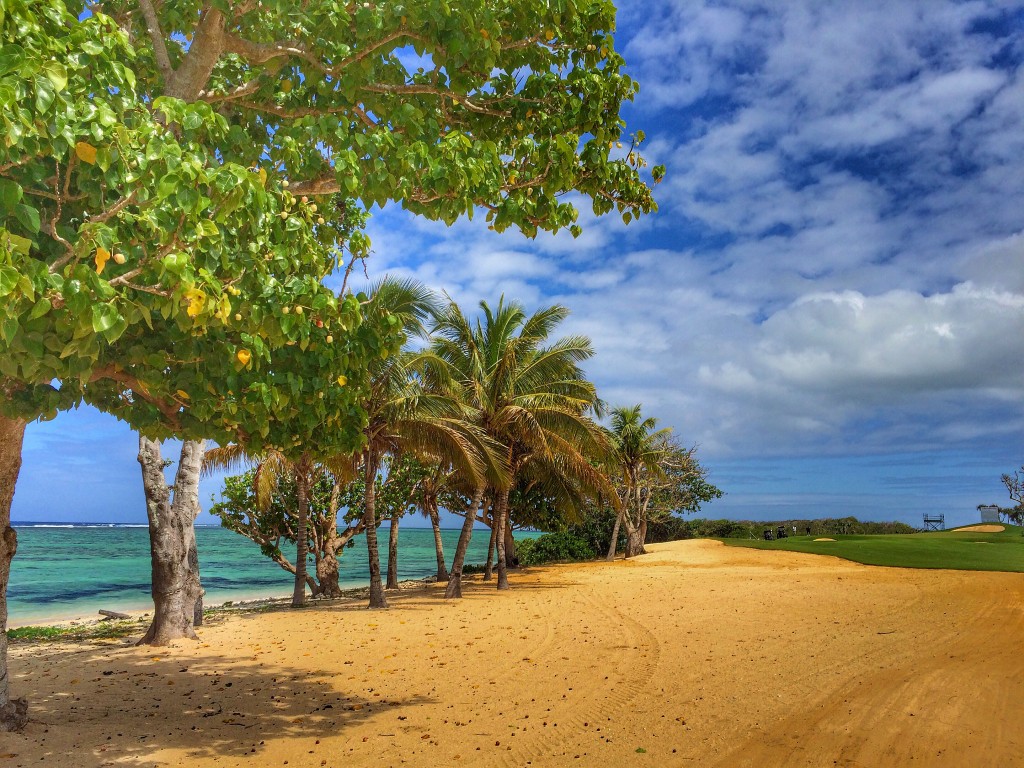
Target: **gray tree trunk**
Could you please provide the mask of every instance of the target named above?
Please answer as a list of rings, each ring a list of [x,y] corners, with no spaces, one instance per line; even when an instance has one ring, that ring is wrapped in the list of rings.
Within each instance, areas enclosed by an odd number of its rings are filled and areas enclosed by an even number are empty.
[[[369,609],[384,609],[388,607],[382,584],[377,533],[375,502],[375,483],[377,471],[377,462],[367,450],[364,459],[365,500],[364,518],[369,564],[370,585],[369,594]]]
[[[617,543],[620,527],[623,519],[624,511],[620,509],[616,517],[613,529],[606,560],[610,561],[614,560],[617,547]]]
[[[439,520],[439,515],[436,503],[431,503],[428,509],[428,512],[433,530],[437,563],[437,575],[436,577],[439,582],[448,580],[449,576],[445,561],[442,538]]]
[[[516,547],[513,535],[509,512],[506,512],[506,522],[504,534],[505,546],[505,559],[507,567],[512,568],[519,566],[516,554]]]
[[[630,558],[646,553],[643,543],[642,533],[640,527],[628,532],[626,546],[625,557]]]
[[[509,490],[505,489],[499,492],[495,513],[494,529],[496,536],[496,556],[498,573],[497,590],[506,590],[510,588],[508,580],[506,554],[504,533],[507,519]]]
[[[10,419],[0,415],[0,732],[21,730],[27,722],[27,700],[10,698],[7,650],[7,592],[11,563],[17,549],[17,534],[10,524],[10,515],[14,492],[22,461],[22,451],[25,421],[20,419]]]
[[[293,586],[292,607],[302,607],[305,603],[305,590],[307,585],[308,555],[308,514],[309,474],[306,460],[304,456],[295,467],[294,474],[296,485],[297,509],[296,538],[296,561],[295,576]]]
[[[471,538],[476,516],[484,491],[484,487],[478,487],[475,491],[470,504],[466,512],[466,517],[460,535],[453,561],[453,565],[449,575],[449,579],[445,594],[445,598],[453,599],[462,597],[461,585],[462,573],[465,557]]]
[[[173,496],[164,476],[164,464],[159,443],[140,434],[138,460],[141,466],[149,527],[154,615],[152,623],[138,644],[162,646],[181,638],[197,639],[194,629],[196,603],[202,593],[197,571],[189,563],[190,550],[195,547],[194,521],[199,507],[198,483],[203,457],[203,441],[184,441],[176,473]]]
[[[399,588],[398,583],[398,559],[399,525],[400,515],[394,512],[391,516],[391,528],[389,534],[389,550],[386,588],[390,590]]]

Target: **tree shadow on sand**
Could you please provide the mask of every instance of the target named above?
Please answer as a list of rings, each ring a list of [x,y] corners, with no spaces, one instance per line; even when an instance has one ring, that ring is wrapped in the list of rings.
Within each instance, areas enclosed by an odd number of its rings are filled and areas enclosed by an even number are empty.
[[[336,737],[350,727],[432,701],[422,696],[380,699],[361,683],[343,679],[341,673],[301,670],[278,664],[261,663],[242,651],[192,657],[184,643],[176,649],[60,645],[33,652],[34,660],[15,660],[15,689],[30,700],[30,722],[24,732],[6,735],[3,752],[14,756],[8,765],[75,765],[84,768],[98,768],[128,761],[143,768],[169,764],[156,755],[164,749],[183,750],[189,759],[217,757],[257,760],[270,743],[293,740],[296,752],[315,752],[318,738]]]

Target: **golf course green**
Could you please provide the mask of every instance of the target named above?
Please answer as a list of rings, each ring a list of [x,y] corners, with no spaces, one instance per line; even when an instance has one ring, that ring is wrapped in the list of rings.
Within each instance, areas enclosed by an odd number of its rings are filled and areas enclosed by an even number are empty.
[[[814,536],[795,536],[773,541],[732,539],[720,539],[725,545],[769,550],[782,550],[834,556],[869,565],[912,568],[1024,572],[1024,538],[1021,527],[1006,525],[1001,532],[984,532],[963,528],[913,534],[889,535],[836,535],[827,540]]]

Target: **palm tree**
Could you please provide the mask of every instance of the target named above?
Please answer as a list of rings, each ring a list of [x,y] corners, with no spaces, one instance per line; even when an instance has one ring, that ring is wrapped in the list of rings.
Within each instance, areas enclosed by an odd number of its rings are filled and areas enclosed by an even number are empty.
[[[434,330],[433,356],[444,366],[435,377],[453,382],[460,388],[479,428],[502,447],[509,470],[509,481],[493,485],[493,511],[498,570],[498,589],[508,589],[505,535],[508,518],[509,489],[520,472],[529,471],[549,482],[559,501],[575,505],[581,489],[605,488],[606,480],[590,459],[601,455],[609,444],[605,433],[588,415],[601,407],[592,383],[587,380],[579,364],[594,354],[589,338],[571,335],[548,345],[550,334],[569,314],[561,305],[542,309],[528,317],[519,303],[506,303],[503,296],[495,309],[481,301],[482,318],[472,324],[453,302],[439,315]],[[460,597],[462,567],[478,509],[487,487],[475,487],[450,575],[447,597]]]
[[[430,390],[424,386],[424,367],[431,356],[428,351],[405,352],[379,360],[370,369],[370,392],[363,406],[369,418],[364,431],[365,443],[360,456],[366,487],[364,514],[370,570],[370,608],[387,608],[380,573],[380,563],[376,531],[375,479],[385,455],[398,456],[407,452],[429,461],[439,461],[453,466],[462,475],[476,482],[488,472],[502,474],[487,438],[467,420],[462,405],[443,390]],[[366,314],[368,322],[391,323],[389,317],[397,318],[406,336],[426,335],[424,321],[437,311],[434,294],[415,281],[385,278],[370,288]]]
[[[614,560],[620,525],[625,522],[627,530],[626,558],[645,553],[644,540],[646,536],[647,508],[650,501],[650,490],[643,482],[644,478],[662,479],[665,473],[660,463],[666,455],[666,441],[671,432],[671,428],[657,429],[657,420],[652,417],[643,418],[641,404],[630,407],[619,407],[611,410],[611,433],[614,449],[614,471],[620,478],[618,491],[619,509],[614,526],[607,556],[608,560]]]

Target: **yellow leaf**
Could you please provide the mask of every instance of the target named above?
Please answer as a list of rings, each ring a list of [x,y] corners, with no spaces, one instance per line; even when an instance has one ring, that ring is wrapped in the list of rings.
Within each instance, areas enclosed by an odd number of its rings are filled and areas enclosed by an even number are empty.
[[[181,398],[185,400],[191,399],[190,398],[190,397],[186,391],[179,389],[177,391],[177,395]]]
[[[97,149],[88,143],[86,142],[80,141],[75,144],[75,152],[78,158],[83,162],[91,165],[96,163],[97,155]]]
[[[203,291],[196,289],[191,289],[185,293],[185,297],[190,301],[186,311],[190,317],[197,317],[204,309],[206,301],[206,295]]]
[[[98,247],[94,259],[96,266],[96,270],[97,274],[101,274],[103,271],[108,260],[110,259],[111,255],[109,251],[102,247]]]
[[[265,169],[261,167],[258,172],[261,186],[265,187],[267,179],[267,173]]]
[[[340,375],[337,379],[337,381],[338,385],[344,387],[347,383],[347,379],[344,375]]]
[[[545,38],[547,41],[551,41],[554,37],[554,33],[550,30],[546,30],[544,34]]]
[[[248,365],[251,359],[251,354],[249,350],[245,349],[241,349],[236,353],[236,357],[243,366]]]

